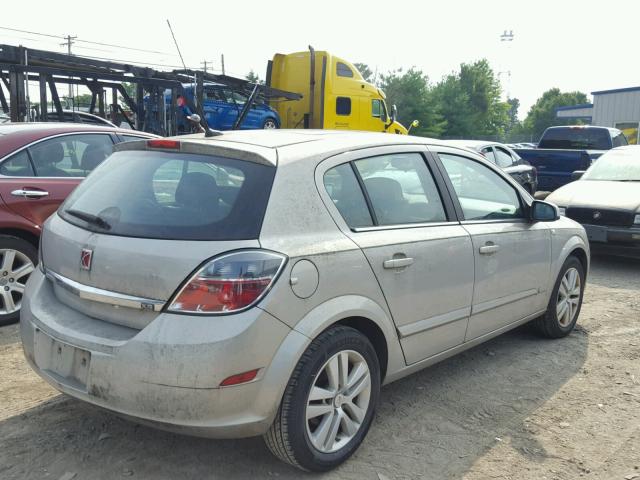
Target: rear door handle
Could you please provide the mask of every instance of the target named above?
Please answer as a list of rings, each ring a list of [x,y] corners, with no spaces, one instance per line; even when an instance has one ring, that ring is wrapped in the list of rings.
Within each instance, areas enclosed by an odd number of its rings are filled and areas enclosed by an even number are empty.
[[[496,252],[500,249],[499,245],[492,244],[488,244],[479,248],[479,253],[482,254],[488,255],[492,254]]]
[[[16,196],[27,198],[38,198],[45,197],[49,195],[49,191],[40,190],[18,189],[11,192],[11,195]]]
[[[414,261],[414,259],[409,257],[405,257],[401,258],[396,258],[383,261],[383,266],[385,269],[389,269],[402,268],[410,266]]]

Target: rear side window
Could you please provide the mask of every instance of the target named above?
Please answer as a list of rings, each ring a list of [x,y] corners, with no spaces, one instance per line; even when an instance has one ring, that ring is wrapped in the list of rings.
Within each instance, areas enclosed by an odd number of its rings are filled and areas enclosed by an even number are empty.
[[[114,154],[75,190],[60,209],[60,214],[66,221],[100,233],[134,237],[185,240],[233,240],[258,238],[275,172],[275,167],[227,158],[200,155],[144,151],[122,151]]]
[[[624,132],[618,132],[614,134],[613,139],[613,147],[623,146],[628,145],[628,143],[627,139],[623,133]]]
[[[417,153],[404,153],[373,157],[355,161],[354,163],[362,179],[377,221],[377,225],[389,225],[436,222],[443,222],[447,220],[445,211],[435,182],[422,156]]]
[[[513,160],[510,154],[505,150],[495,146],[495,152],[497,164],[499,166],[502,168],[506,168],[513,165]]]
[[[347,116],[351,114],[351,97],[336,97],[336,115],[343,115]]]
[[[345,64],[341,62],[337,62],[337,75],[341,77],[347,77],[351,78],[355,75],[354,74],[351,68]]]
[[[102,162],[112,152],[113,142],[109,134],[82,134],[80,135],[68,135],[52,138],[36,144],[29,149],[37,177],[84,177]]]
[[[602,150],[611,149],[611,143],[610,134],[607,129],[601,128],[567,127],[551,128],[547,129],[539,143],[538,148],[555,149]]]
[[[34,177],[34,172],[26,150],[22,150],[6,160],[0,165],[0,174],[5,176],[26,177]]]
[[[324,176],[324,184],[328,194],[341,215],[349,227],[352,228],[372,226],[373,222],[360,186],[353,170],[349,164],[344,164],[327,171]]]

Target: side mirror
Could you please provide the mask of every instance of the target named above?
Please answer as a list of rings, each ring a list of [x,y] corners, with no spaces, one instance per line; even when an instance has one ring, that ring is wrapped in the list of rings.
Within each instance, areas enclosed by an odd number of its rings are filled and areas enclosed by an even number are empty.
[[[391,123],[395,122],[397,118],[398,110],[397,112],[397,107],[394,103],[392,106]]]
[[[538,200],[534,200],[531,209],[531,213],[530,217],[532,221],[554,221],[559,219],[560,217],[558,209],[556,206],[550,203]]]
[[[414,119],[410,125],[407,131],[408,134],[410,132],[412,128],[416,128],[419,127],[420,124],[418,120],[416,119]]]
[[[587,171],[582,170],[578,170],[571,173],[571,181],[575,181],[581,179],[584,174]]]

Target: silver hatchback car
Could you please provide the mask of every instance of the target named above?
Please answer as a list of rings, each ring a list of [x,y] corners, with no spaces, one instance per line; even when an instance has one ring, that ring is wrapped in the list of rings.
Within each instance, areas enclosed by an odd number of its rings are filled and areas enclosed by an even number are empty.
[[[26,356],[33,369],[60,391],[143,423],[183,433],[221,438],[262,435],[273,454],[302,469],[320,471],[339,465],[359,447],[371,424],[382,386],[530,321],[546,337],[560,338],[571,332],[579,315],[589,263],[589,245],[582,226],[559,215],[556,206],[533,200],[515,181],[479,155],[429,139],[369,133],[283,130],[232,132],[206,139],[204,135],[123,143],[75,191],[43,228],[39,269],[30,277],[23,302],[20,330]]]

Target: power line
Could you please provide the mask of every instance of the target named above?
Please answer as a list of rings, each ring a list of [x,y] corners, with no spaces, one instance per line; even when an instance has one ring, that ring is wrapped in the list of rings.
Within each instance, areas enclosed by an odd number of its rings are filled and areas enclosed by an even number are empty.
[[[120,45],[86,40],[81,39],[77,39],[74,41],[83,43],[124,49],[146,53],[151,53],[171,56],[175,56],[175,54],[153,50],[141,49],[138,48]],[[16,32],[42,36],[50,38],[63,39],[67,40],[67,36],[49,34],[18,29],[0,26],[0,29],[5,30]]]

